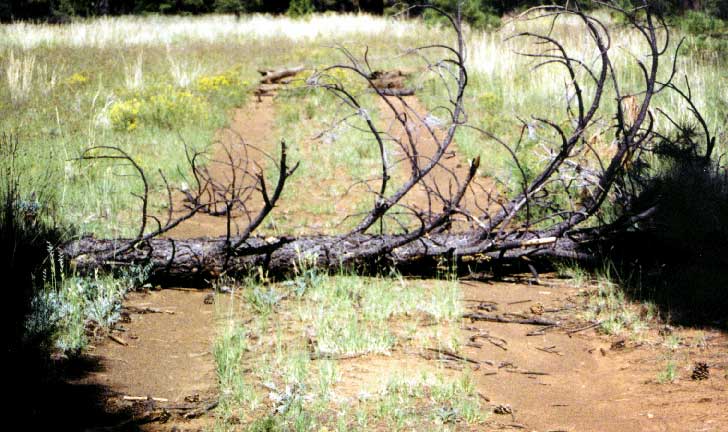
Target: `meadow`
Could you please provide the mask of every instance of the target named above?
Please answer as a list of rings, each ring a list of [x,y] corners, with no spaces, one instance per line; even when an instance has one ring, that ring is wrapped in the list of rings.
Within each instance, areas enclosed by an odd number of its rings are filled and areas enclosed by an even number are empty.
[[[426,110],[434,115],[448,96],[433,70],[408,48],[453,39],[452,30],[415,20],[359,15],[324,14],[295,19],[265,15],[178,17],[156,16],[88,19],[61,25],[19,23],[0,26],[0,130],[17,138],[20,145],[14,167],[22,176],[20,195],[25,204],[49,209],[43,215],[73,236],[128,237],[137,232],[141,183],[128,165],[79,160],[87,148],[101,145],[121,148],[152,174],[152,212],[163,214],[168,205],[164,181],[181,190],[192,184],[185,150],[211,151],[222,129],[230,126],[236,110],[257,103],[253,92],[261,79],[257,70],[304,65],[305,71],[274,99],[275,118],[267,137],[273,147],[283,138],[289,146],[291,159],[301,164],[261,235],[336,233],[353,226],[349,216],[369,207],[372,199],[360,182],[377,174],[380,158],[374,139],[362,129],[364,115],[342,122],[346,108],[329,93],[307,86],[307,78],[329,65],[347,61],[342,46],[361,57],[366,51],[374,69],[415,71],[408,79]],[[252,430],[360,430],[422,427],[452,430],[478,426],[490,416],[467,371],[425,367],[417,379],[387,376],[380,388],[332,389],[341,379],[337,360],[373,355],[388,356],[435,347],[458,353],[463,339],[461,324],[463,288],[445,265],[436,280],[412,282],[395,273],[370,279],[349,274],[318,274],[313,263],[301,257],[297,279],[275,284],[260,273],[249,280],[230,282],[238,291],[233,304],[215,311],[221,327],[212,348],[221,394],[215,430],[235,430],[241,422]],[[514,144],[526,129],[528,135],[515,150],[533,173],[548,160],[550,149],[543,145],[554,133],[533,119],[546,116],[558,124],[569,124],[563,101],[570,97],[565,71],[553,65],[534,69],[535,60],[518,54],[532,49],[527,40],[507,37],[521,30],[545,30],[548,23],[521,22],[506,16],[500,31],[466,30],[467,66],[470,76],[465,102],[470,123]],[[88,321],[104,328],[118,319],[123,295],[145,283],[144,267],[115,277],[100,275],[83,278],[57,271],[52,257],[27,331],[41,333],[52,326],[56,351],[79,352],[89,344]],[[671,51],[685,37],[675,63],[683,84],[687,78],[696,104],[716,136],[719,155],[728,150],[728,45],[725,40],[691,33],[677,23],[673,29]],[[502,190],[516,189],[523,179],[503,147],[472,129],[460,129],[454,143],[462,160],[480,157],[479,178],[493,179]],[[605,334],[638,334],[658,315],[648,303],[649,316],[639,318],[605,276],[588,304],[585,320],[599,322]],[[607,12],[596,12],[611,30],[614,68],[629,94],[640,92],[642,75],[632,56],[645,56],[638,34]],[[553,31],[580,60],[593,65],[596,55],[576,20],[565,20]],[[656,96],[653,112],[665,111],[679,121],[690,120],[687,103],[667,93]],[[599,152],[609,153],[612,137],[604,136],[611,118],[601,118],[586,133]],[[353,77],[343,74],[334,77],[360,92],[371,119],[382,120],[375,100]],[[656,115],[656,129],[670,129],[667,118]],[[347,411],[347,402],[360,400],[357,410]],[[616,104],[613,93],[608,93],[604,104]],[[267,365],[250,374],[257,363]]]
[[[375,69],[424,69],[420,59],[405,52],[408,48],[448,39],[448,30],[416,22],[361,15],[328,15],[296,20],[281,17],[253,16],[236,20],[233,16],[179,17],[127,17],[80,21],[64,26],[13,24],[0,28],[0,53],[4,78],[0,90],[2,130],[19,135],[27,171],[27,195],[40,186],[33,184],[41,179],[54,186],[47,200],[58,208],[59,223],[73,225],[77,231],[111,238],[133,233],[138,202],[129,193],[139,191],[141,185],[121,167],[93,166],[77,160],[85,149],[100,144],[124,148],[148,170],[160,169],[175,187],[189,181],[183,147],[209,149],[217,130],[228,125],[232,108],[246,105],[261,69],[303,64],[309,73],[346,60],[336,47],[345,46],[360,55],[368,47]],[[519,149],[535,171],[546,150],[536,147],[537,135],[551,133],[531,119],[551,115],[558,122],[564,122],[565,72],[554,65],[532,71],[533,60],[516,53],[529,50],[528,40],[505,38],[526,26],[547,24],[509,22],[498,32],[468,31],[468,66],[471,78],[465,102],[471,123],[513,144],[522,125],[519,119],[529,124],[529,138]],[[298,88],[279,98],[276,128],[270,131],[270,142],[286,139],[293,147],[292,158],[304,164],[287,192],[292,196],[306,178],[331,179],[338,170],[358,180],[369,175],[378,156],[370,138],[345,125],[304,154],[304,142],[320,134],[336,118],[333,98],[319,90],[308,90],[302,81]],[[686,38],[677,60],[677,70],[688,78],[698,107],[718,137],[725,135],[724,120],[728,112],[725,43],[675,30],[672,39]],[[482,175],[494,177],[507,184],[519,176],[505,151],[473,130],[461,129],[455,143],[464,158],[483,157]],[[613,22],[615,71],[629,83],[624,92],[638,92],[641,74],[630,56],[643,50],[635,33]],[[592,61],[594,55],[575,22],[566,22],[555,31],[582,60]],[[443,90],[432,73],[420,72],[412,79],[424,104],[433,108],[443,101]],[[663,109],[679,120],[690,117],[685,102],[673,97],[658,98],[653,109]],[[610,141],[596,125],[590,133],[605,150]],[[340,187],[324,192],[332,200],[343,195]],[[668,125],[665,117],[657,116],[657,128]],[[297,225],[288,223],[282,230],[292,232]],[[321,207],[337,224],[342,220]],[[326,163],[312,164],[319,157]]]

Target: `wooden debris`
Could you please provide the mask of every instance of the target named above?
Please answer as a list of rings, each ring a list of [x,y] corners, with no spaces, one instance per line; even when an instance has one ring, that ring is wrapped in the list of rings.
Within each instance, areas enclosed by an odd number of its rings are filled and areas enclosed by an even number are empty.
[[[376,88],[377,92],[385,96],[392,96],[397,97],[412,96],[415,94],[415,90],[410,88],[397,89],[385,88]]]
[[[559,327],[559,324],[555,324],[557,325],[546,326],[539,329],[534,330],[526,334],[526,336],[537,336],[544,335],[546,331]]]
[[[524,300],[516,301],[515,301],[507,303],[509,305],[514,305],[531,302],[533,300],[529,299]]]
[[[493,312],[497,310],[498,309],[497,304],[497,303],[489,301],[481,301],[476,307],[477,310],[481,310],[487,312]]]
[[[536,349],[550,354],[555,354],[561,356],[565,355],[564,354],[556,350],[556,345],[551,345],[553,346],[543,347],[536,347]]]
[[[510,373],[514,373],[526,375],[547,376],[551,375],[549,374],[544,372],[532,371],[525,371],[516,369],[506,368],[505,370]]]
[[[479,338],[487,340],[488,342],[505,351],[507,351],[506,344],[507,346],[507,342],[505,339],[497,337],[491,335],[487,332],[481,332],[471,336],[470,335],[469,340],[473,343]]]
[[[146,401],[163,402],[167,402],[170,400],[168,399],[159,397],[143,396],[131,396],[125,395],[124,397],[123,395],[123,400],[128,401]]]
[[[489,361],[480,361],[469,358],[458,354],[446,349],[436,348],[427,348],[427,350],[437,353],[443,356],[449,357],[454,359],[477,365],[483,364],[494,365],[494,363]]]
[[[128,346],[128,342],[120,337],[117,336],[112,334],[109,334],[108,337],[115,342],[119,344],[124,346]]]
[[[260,82],[262,84],[271,84],[280,82],[282,79],[294,76],[303,71],[305,66],[296,66],[298,67],[280,69],[276,70],[261,70],[257,71],[262,75]]]
[[[570,336],[576,333],[590,329],[600,326],[602,323],[602,321],[597,321],[585,326],[570,330],[565,333]]]
[[[500,315],[477,313],[465,313],[462,318],[468,318],[474,321],[486,321],[504,323],[549,326],[558,326],[560,323],[553,321],[540,318],[511,318],[504,315]]]
[[[164,310],[159,308],[151,307],[124,306],[123,309],[130,313],[144,314],[149,313],[156,313],[175,314],[175,311],[169,310]]]

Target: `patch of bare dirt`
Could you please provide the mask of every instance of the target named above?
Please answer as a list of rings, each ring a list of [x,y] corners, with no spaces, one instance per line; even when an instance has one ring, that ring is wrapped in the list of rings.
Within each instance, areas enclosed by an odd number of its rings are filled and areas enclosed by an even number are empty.
[[[215,367],[211,351],[216,331],[213,305],[205,304],[206,292],[170,289],[168,290],[129,294],[125,305],[126,322],[117,324],[109,337],[90,350],[89,356],[98,360],[100,367],[75,384],[100,386],[111,390],[105,403],[109,411],[127,410],[133,413],[127,425],[135,424],[142,430],[170,430],[174,426],[184,429],[196,430],[210,423],[210,419],[201,415],[217,398],[217,387]],[[187,420],[185,416],[203,418]],[[151,310],[156,312],[139,312]]]
[[[507,342],[504,349],[482,339],[476,339],[483,347],[465,347],[463,355],[496,365],[476,374],[479,390],[495,404],[509,404],[513,410],[513,417],[505,415],[501,422],[503,426],[517,424],[536,431],[728,431],[728,413],[724,408],[728,402],[728,381],[725,376],[728,351],[728,336],[717,332],[709,332],[709,340],[703,348],[681,349],[672,354],[680,367],[678,380],[673,383],[659,383],[658,377],[666,362],[667,350],[657,334],[642,342],[631,341],[628,337],[606,337],[591,329],[569,335],[565,330],[545,331],[543,335],[526,336],[540,327],[477,321],[472,323],[470,334],[486,333]],[[573,306],[580,293],[579,289],[555,283],[546,286],[511,283],[467,283],[466,298],[477,301],[468,302],[472,308],[484,301],[491,302],[499,314],[508,313],[531,315],[540,309],[555,310]],[[713,364],[713,373],[707,380],[693,381],[689,369],[697,360]],[[567,309],[555,314],[545,314],[548,319],[573,317],[574,311]],[[675,331],[687,340],[694,330]]]

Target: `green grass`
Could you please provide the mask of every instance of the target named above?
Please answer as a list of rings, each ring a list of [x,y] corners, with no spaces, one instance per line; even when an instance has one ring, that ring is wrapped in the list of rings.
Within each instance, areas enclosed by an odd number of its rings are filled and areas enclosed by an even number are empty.
[[[262,30],[260,22],[243,22],[234,27],[226,17],[164,19],[159,17],[83,21],[72,26],[0,27],[0,129],[16,131],[30,146],[31,175],[52,177],[63,221],[100,236],[130,235],[137,227],[139,201],[129,193],[141,191],[128,166],[80,163],[75,160],[85,148],[99,144],[119,146],[137,158],[153,179],[155,212],[164,212],[162,182],[155,170],[160,169],[175,187],[189,182],[181,141],[196,149],[208,149],[216,130],[225,125],[231,108],[247,103],[247,92],[257,78],[256,69],[302,63],[311,71],[344,60],[342,53],[326,46],[343,43],[359,56],[369,47],[369,59],[375,69],[422,69],[423,63],[415,56],[399,56],[399,48],[446,41],[452,36],[445,30],[415,22],[388,23],[384,18],[346,17],[353,25],[342,34],[327,17],[314,17],[307,21],[262,17],[266,28],[281,28],[280,34]],[[276,130],[271,131],[271,142],[286,137],[291,147],[291,159],[303,162],[284,195],[285,208],[302,216],[294,218],[274,212],[278,231],[299,233],[307,230],[336,231],[352,226],[356,218],[342,221],[344,214],[356,214],[371,205],[371,198],[362,184],[346,193],[348,184],[377,176],[379,160],[377,145],[367,134],[356,130],[364,124],[359,116],[333,129],[312,143],[310,139],[350,112],[321,91],[298,89],[278,97]],[[547,116],[564,123],[562,70],[553,67],[532,72],[530,61],[511,52],[524,47],[522,41],[502,42],[503,38],[522,25],[495,32],[468,31],[470,82],[465,101],[470,120],[513,144],[521,131],[516,117]],[[702,22],[690,16],[675,29],[674,41],[685,35],[688,41],[678,60],[678,69],[689,76],[694,97],[718,137],[725,132],[724,118],[728,112],[726,63],[714,38],[701,36],[689,30]],[[494,176],[510,188],[518,188],[522,178],[503,148],[472,131],[461,130],[455,142],[465,159],[481,155],[481,175]],[[615,44],[625,48],[613,54],[626,93],[639,89],[640,72],[627,53],[643,51],[634,34],[603,14],[602,18],[612,27]],[[444,103],[442,88],[436,85],[435,74],[425,73],[412,79],[420,98],[430,107]],[[527,176],[542,164],[540,140],[526,139],[517,152],[527,163]],[[554,33],[578,53],[588,52],[574,22],[569,20]],[[688,115],[685,104],[665,94],[657,96],[655,105],[683,119]],[[603,125],[597,124],[588,132],[604,150],[609,138],[600,134]],[[380,115],[369,94],[362,98],[372,119]],[[362,90],[352,77],[336,72],[333,77]],[[534,124],[533,132],[542,139],[550,137],[546,129]],[[137,34],[146,23],[156,26],[157,32]],[[391,28],[386,37],[370,30],[379,26]],[[317,27],[323,36],[312,39],[308,25]],[[313,194],[307,188],[313,182],[323,186]],[[613,104],[610,92],[605,94],[605,105]],[[718,139],[719,151],[725,151],[724,140]],[[667,126],[658,115],[657,127]]]
[[[668,383],[672,383],[678,379],[678,367],[676,362],[671,359],[666,360],[663,368],[658,374],[657,381],[662,384]]]
[[[66,354],[79,354],[95,337],[103,335],[118,320],[124,296],[128,291],[140,287],[146,277],[144,268],[134,268],[119,275],[95,275],[91,277],[80,277],[57,272],[53,251],[49,249],[50,263],[44,274],[42,288],[38,290],[31,304],[31,311],[26,321],[26,329],[27,337],[32,340],[36,335],[46,335],[50,350]]]
[[[433,364],[416,372],[418,378],[412,382],[413,370],[399,370],[400,366],[382,369],[382,375],[362,382],[345,380],[343,370],[351,359],[369,356],[383,359],[430,347],[446,347],[455,351],[460,344],[461,293],[458,283],[451,279],[429,281],[407,280],[400,277],[361,277],[344,274],[330,276],[316,272],[315,263],[303,256],[297,264],[298,278],[273,285],[263,280],[251,280],[236,286],[230,304],[221,308],[222,326],[214,349],[224,402],[219,409],[217,430],[367,430],[373,426],[397,430],[419,425],[428,430],[450,429],[455,424],[476,424],[486,417],[469,372],[445,372],[441,365]]]

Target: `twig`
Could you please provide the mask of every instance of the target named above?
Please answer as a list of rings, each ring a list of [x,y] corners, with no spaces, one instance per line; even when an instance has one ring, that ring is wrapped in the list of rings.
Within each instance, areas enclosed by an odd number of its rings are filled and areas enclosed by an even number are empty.
[[[540,318],[510,318],[500,315],[477,313],[467,313],[463,314],[463,318],[468,318],[475,321],[486,321],[504,323],[550,326],[557,326],[561,325],[557,322]]]
[[[128,401],[144,401],[151,400],[157,402],[167,402],[170,400],[168,399],[159,397],[143,396],[131,396],[125,395],[124,397],[123,395],[123,400]]]
[[[537,336],[544,335],[546,331],[559,327],[558,323],[557,325],[546,326],[542,328],[534,330],[526,334],[526,336]]]
[[[108,337],[115,342],[119,344],[124,346],[128,346],[128,342],[125,340],[119,337],[112,334],[109,334]]]
[[[473,364],[479,365],[483,363],[491,365],[494,363],[487,361],[480,361],[469,358],[455,353],[451,351],[446,349],[434,348],[427,348],[427,350],[449,357],[459,360],[467,362]]]
[[[533,301],[530,299],[526,299],[528,300],[523,300],[506,303],[509,305],[513,305],[525,303]]]
[[[141,314],[150,313],[158,313],[175,314],[175,311],[169,310],[165,310],[157,308],[151,307],[124,306],[123,309],[127,310],[128,312]]]
[[[506,371],[510,373],[515,373],[527,375],[547,376],[551,375],[549,374],[544,372],[530,371],[525,371],[517,370],[506,368]]]
[[[600,326],[602,323],[601,319],[600,321],[594,322],[586,326],[585,326],[575,329],[567,331],[566,333],[570,336],[576,333],[590,329]]]
[[[556,346],[554,345],[555,346],[545,347],[536,347],[536,349],[550,354],[555,354],[561,356],[565,355],[564,354],[560,352],[555,350]]]

